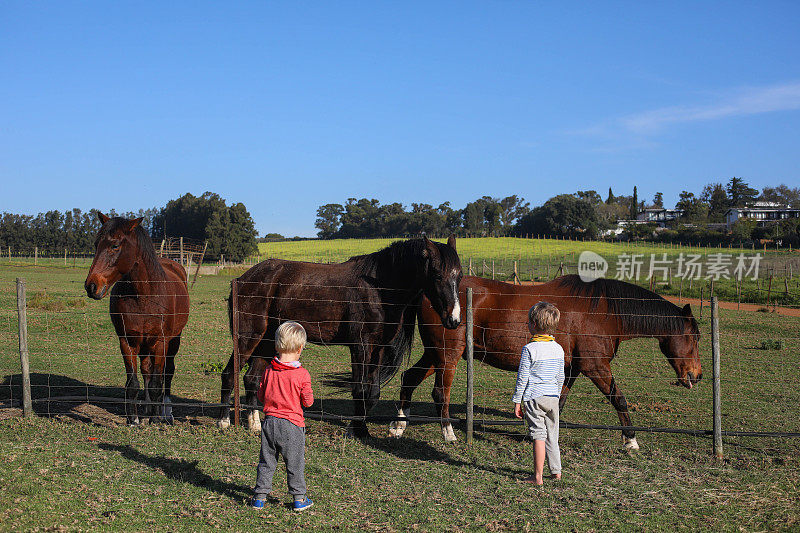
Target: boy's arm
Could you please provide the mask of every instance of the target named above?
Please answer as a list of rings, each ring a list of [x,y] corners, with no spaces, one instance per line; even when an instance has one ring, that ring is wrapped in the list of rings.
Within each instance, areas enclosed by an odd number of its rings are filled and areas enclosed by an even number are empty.
[[[522,403],[521,402],[529,380],[530,374],[531,357],[527,345],[522,350],[514,394],[512,397],[512,402],[516,404]]]
[[[257,394],[257,398],[263,405],[265,402],[265,392],[267,381],[267,374],[269,370],[269,366],[268,365],[263,374],[259,383],[259,388]]]
[[[303,407],[309,407],[313,404],[314,400],[313,392],[311,384],[310,374],[306,371],[305,377],[301,385],[300,398],[301,396],[301,403]]]

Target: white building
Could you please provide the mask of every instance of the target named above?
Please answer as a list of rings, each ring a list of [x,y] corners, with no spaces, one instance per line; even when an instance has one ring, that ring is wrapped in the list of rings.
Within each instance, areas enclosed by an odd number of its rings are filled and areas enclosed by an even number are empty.
[[[667,222],[678,219],[683,213],[683,209],[670,209],[654,207],[652,208],[646,208],[637,214],[637,221],[650,222],[655,222],[662,226]]]
[[[738,207],[728,209],[725,214],[725,220],[726,228],[730,229],[737,220],[745,218],[758,221],[759,225],[764,225],[771,222],[776,222],[780,220],[800,217],[800,209],[790,207],[772,202],[766,202],[760,201],[745,207]]]

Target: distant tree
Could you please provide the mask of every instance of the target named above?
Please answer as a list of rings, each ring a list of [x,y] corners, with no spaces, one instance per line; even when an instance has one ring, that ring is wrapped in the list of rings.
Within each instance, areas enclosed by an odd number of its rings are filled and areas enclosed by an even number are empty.
[[[522,198],[512,195],[501,199],[498,202],[500,209],[500,222],[505,232],[510,231],[516,221],[530,211],[530,204]]]
[[[741,178],[734,177],[727,183],[726,190],[730,207],[743,207],[754,202],[757,198],[759,194],[757,190],[751,187]]]
[[[344,207],[339,204],[330,203],[319,207],[316,214],[317,218],[315,222],[315,226],[318,230],[318,237],[322,239],[331,239],[336,233],[340,226],[340,219],[344,211]]]
[[[639,210],[639,204],[637,191],[637,187],[634,186],[633,193],[630,210],[630,219],[634,221],[637,217]]]
[[[654,207],[661,208],[663,208],[663,193],[661,192],[656,192],[654,197],[653,202]]]
[[[587,200],[577,198],[573,195],[563,194],[550,199],[543,205],[534,209],[518,221],[514,229],[514,235],[537,234],[574,237],[580,235],[595,238],[598,226],[598,219],[593,205]]]
[[[595,190],[591,190],[585,191],[580,190],[575,193],[575,195],[577,198],[586,200],[593,205],[596,205],[602,203],[602,198]]]
[[[676,208],[683,211],[681,219],[687,222],[698,222],[706,219],[708,214],[708,205],[700,199],[695,197],[694,193],[683,190],[679,196],[679,200],[676,204]]]
[[[611,204],[615,202],[616,200],[613,194],[611,186],[610,188],[609,186],[608,195],[605,203],[607,204]]]
[[[700,196],[701,200],[708,204],[708,217],[711,222],[722,222],[726,211],[731,206],[724,186],[720,183],[713,183],[705,186]]]
[[[782,184],[775,187],[764,187],[760,196],[759,199],[764,201],[778,203],[776,204],[787,205],[793,208],[800,208],[800,188],[791,188],[784,184]]]

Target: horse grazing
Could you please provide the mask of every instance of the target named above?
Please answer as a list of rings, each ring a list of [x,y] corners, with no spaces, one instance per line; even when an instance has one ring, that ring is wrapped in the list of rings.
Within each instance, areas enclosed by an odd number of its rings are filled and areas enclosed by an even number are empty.
[[[529,308],[539,301],[547,301],[559,307],[561,318],[555,338],[565,351],[565,381],[560,398],[560,408],[564,406],[570,389],[581,372],[588,377],[609,400],[616,410],[622,426],[631,426],[626,399],[614,380],[610,366],[621,341],[639,337],[654,337],[676,373],[680,384],[690,389],[703,377],[698,353],[699,331],[689,305],[680,308],[654,293],[635,285],[611,279],[599,279],[585,283],[577,275],[567,275],[538,286],[520,286],[469,276],[462,281],[460,296],[465,303],[466,288],[473,288],[474,326],[474,358],[498,369],[517,371],[522,348],[530,338],[526,327]],[[423,301],[419,314],[419,329],[425,352],[417,363],[403,374],[399,415],[408,417],[413,390],[428,376],[435,373],[435,383],[432,395],[440,416],[444,419],[449,417],[450,390],[458,360],[465,354],[465,326],[447,332],[434,323],[430,305]],[[639,449],[634,430],[627,428],[622,431],[625,449]],[[399,438],[408,424],[405,420],[390,424],[390,434]],[[445,440],[456,441],[451,425],[443,421],[442,429]]]
[[[110,316],[118,337],[127,375],[125,390],[125,410],[128,423],[134,425],[140,422],[136,400],[139,392],[139,382],[137,378],[137,355],[141,362],[145,405],[143,416],[148,418],[156,415],[157,405],[161,403],[161,415],[165,421],[172,422],[170,402],[171,383],[174,373],[174,357],[179,349],[181,333],[188,320],[189,304],[186,273],[183,267],[175,261],[157,256],[151,240],[140,224],[143,218],[130,220],[118,217],[111,218],[99,212],[102,225],[95,241],[96,253],[85,282],[86,293],[91,298],[100,300],[110,291]]]
[[[461,264],[455,249],[455,239],[452,235],[445,245],[422,238],[396,242],[378,252],[354,257],[341,264],[321,264],[271,259],[258,263],[237,280],[238,351],[241,364],[250,361],[244,380],[247,405],[255,405],[258,381],[267,363],[275,355],[275,332],[281,323],[288,320],[297,321],[305,328],[309,342],[326,345],[344,345],[350,348],[354,413],[358,417],[366,416],[379,397],[381,385],[393,376],[411,347],[417,310],[423,294],[429,300],[430,311],[445,328],[456,328],[460,322],[458,286],[462,276]],[[223,406],[218,424],[222,428],[230,426],[229,404],[233,380],[233,354],[222,374],[221,401]],[[369,436],[365,421],[356,419],[349,430],[358,437]],[[248,424],[251,430],[260,431],[258,410],[250,409]],[[233,326],[232,299],[229,299],[229,317]]]

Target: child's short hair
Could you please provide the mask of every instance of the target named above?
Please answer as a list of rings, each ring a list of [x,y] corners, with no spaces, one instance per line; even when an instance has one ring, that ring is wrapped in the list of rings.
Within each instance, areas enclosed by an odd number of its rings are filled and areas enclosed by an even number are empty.
[[[560,312],[556,306],[548,302],[541,301],[530,308],[528,317],[529,323],[533,325],[533,329],[540,332],[549,333],[554,333],[557,325],[560,319]]]
[[[305,346],[307,339],[307,335],[305,329],[298,323],[291,320],[280,325],[276,332],[275,344],[277,353],[291,353],[296,352]]]

